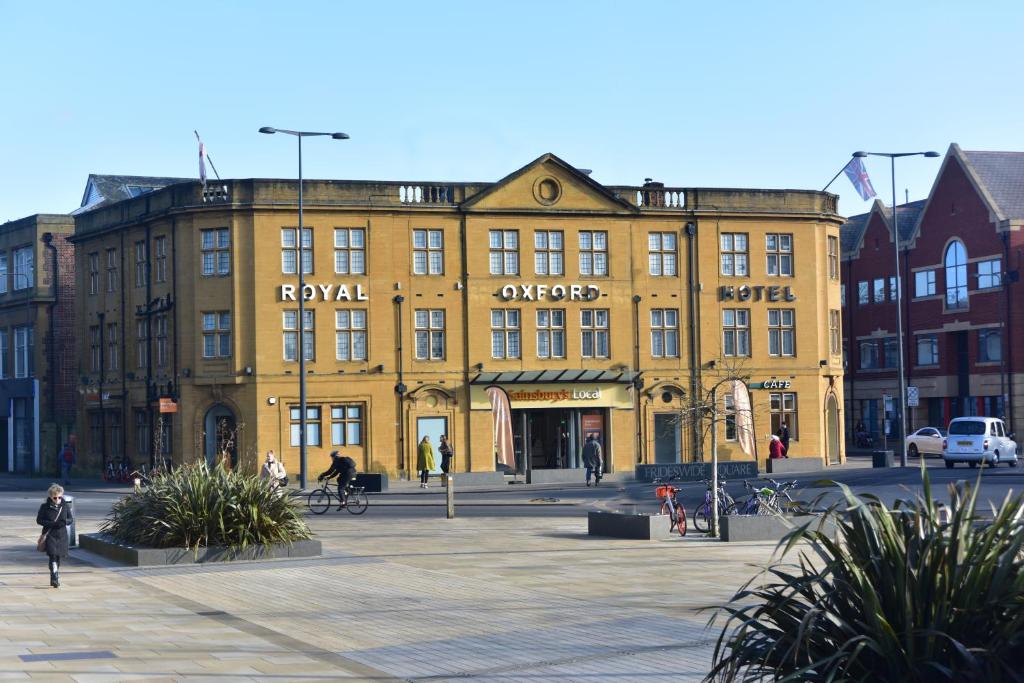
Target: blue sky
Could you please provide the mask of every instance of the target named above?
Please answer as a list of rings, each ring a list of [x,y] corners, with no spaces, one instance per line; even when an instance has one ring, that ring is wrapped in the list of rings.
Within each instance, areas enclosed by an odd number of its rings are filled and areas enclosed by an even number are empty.
[[[951,141],[969,149],[1024,151],[1021,30],[1024,26],[1023,2],[731,2],[517,2],[513,3],[171,2],[0,2],[0,222],[39,212],[66,212],[78,206],[88,173],[196,176],[196,128],[223,177],[295,177],[295,140],[257,134],[260,126],[348,132],[350,141],[313,140],[304,148],[305,177],[400,180],[492,181],[547,152],[594,171],[594,179],[607,184],[639,184],[647,176],[675,186],[800,188],[820,189],[856,150],[945,152]],[[941,160],[916,158],[898,162],[898,199],[925,197]],[[840,211],[849,215],[867,210],[843,176],[830,189],[841,194]],[[888,162],[869,158],[868,171],[885,202],[890,200]]]

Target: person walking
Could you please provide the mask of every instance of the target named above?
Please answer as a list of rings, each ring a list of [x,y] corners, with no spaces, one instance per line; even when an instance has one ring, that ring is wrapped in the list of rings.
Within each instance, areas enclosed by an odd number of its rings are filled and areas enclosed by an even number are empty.
[[[50,585],[55,588],[60,588],[59,573],[61,559],[68,557],[69,544],[66,526],[72,522],[72,513],[63,498],[64,488],[58,484],[54,483],[48,488],[46,501],[42,503],[37,514],[36,522],[44,529],[39,541],[39,549],[47,554],[50,573]]]
[[[70,474],[72,466],[76,461],[74,449],[68,442],[65,442],[58,456],[58,459],[60,463],[62,479],[65,486],[70,486]]]
[[[777,435],[782,445],[783,457],[788,457],[788,453],[790,438],[788,427],[785,423],[781,423]]]
[[[603,455],[600,443],[598,441],[595,434],[591,433],[588,436],[583,448],[582,458],[586,469],[586,486],[589,487],[592,474],[594,477],[594,485],[598,486],[602,477],[603,461]]]
[[[261,479],[267,480],[272,490],[276,490],[279,486],[286,486],[288,481],[286,471],[282,463],[275,458],[274,450],[269,450],[266,456],[266,459],[261,469],[260,475]]]
[[[428,488],[428,482],[430,471],[436,468],[436,461],[433,447],[429,439],[429,435],[425,435],[419,444],[417,450],[417,469],[420,473],[420,488]]]
[[[450,472],[453,455],[453,451],[450,441],[446,435],[441,435],[438,451],[441,456],[440,468],[445,476],[443,481],[447,486],[447,476]]]

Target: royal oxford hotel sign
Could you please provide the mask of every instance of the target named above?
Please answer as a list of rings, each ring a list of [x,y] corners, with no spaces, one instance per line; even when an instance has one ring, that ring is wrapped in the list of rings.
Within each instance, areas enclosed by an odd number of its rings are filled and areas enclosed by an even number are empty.
[[[737,301],[742,302],[749,301],[788,302],[796,301],[796,297],[790,286],[767,285],[745,285],[737,286],[727,285],[718,287],[720,302]]]
[[[353,286],[344,284],[306,284],[303,288],[303,301],[368,301],[368,296],[360,283]],[[280,284],[279,289],[280,301],[297,301],[297,286],[293,284]]]
[[[551,286],[544,284],[507,284],[501,287],[498,296],[505,301],[539,301],[543,299],[551,301],[567,300],[572,301],[594,301],[600,296],[600,287],[592,285],[571,284],[567,285],[559,284]]]

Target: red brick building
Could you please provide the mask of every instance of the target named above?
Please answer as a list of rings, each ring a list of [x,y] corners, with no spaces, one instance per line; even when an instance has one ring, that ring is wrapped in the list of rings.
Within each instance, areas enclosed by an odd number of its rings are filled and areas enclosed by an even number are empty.
[[[908,395],[919,394],[919,405],[908,410],[907,433],[924,426],[945,427],[952,418],[965,415],[1005,416],[1011,427],[1024,424],[1024,335],[1013,335],[1014,323],[1024,321],[1024,299],[1018,283],[1024,240],[1024,153],[965,151],[951,144],[928,198],[896,207],[903,288],[904,362]],[[842,229],[843,320],[847,438],[852,441],[853,426],[861,421],[877,442],[886,431],[895,436],[894,411],[882,401],[885,395],[897,397],[896,281],[891,209],[877,200],[869,213],[851,217]]]

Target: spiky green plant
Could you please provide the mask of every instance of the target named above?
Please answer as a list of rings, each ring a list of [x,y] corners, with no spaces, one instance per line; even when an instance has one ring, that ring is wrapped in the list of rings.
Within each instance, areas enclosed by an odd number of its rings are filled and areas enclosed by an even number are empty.
[[[705,681],[1004,681],[1024,679],[1024,500],[1009,494],[988,520],[976,515],[978,485],[950,486],[949,519],[945,519],[932,497],[930,481],[925,470],[922,495],[887,507],[876,495],[856,495],[841,485],[844,501],[828,510],[822,523],[796,528],[780,542],[780,559],[767,569],[767,576],[753,578],[711,620],[725,619],[715,647],[713,666]],[[783,563],[786,555],[804,541],[796,563]]]
[[[224,546],[238,549],[257,544],[287,543],[310,538],[311,533],[305,522],[300,502],[290,496],[276,493],[256,475],[232,472],[219,465],[211,469],[203,462],[181,466],[172,471],[155,477],[149,487],[116,502],[100,530],[118,542],[156,548],[184,547],[197,549],[201,546]]]

